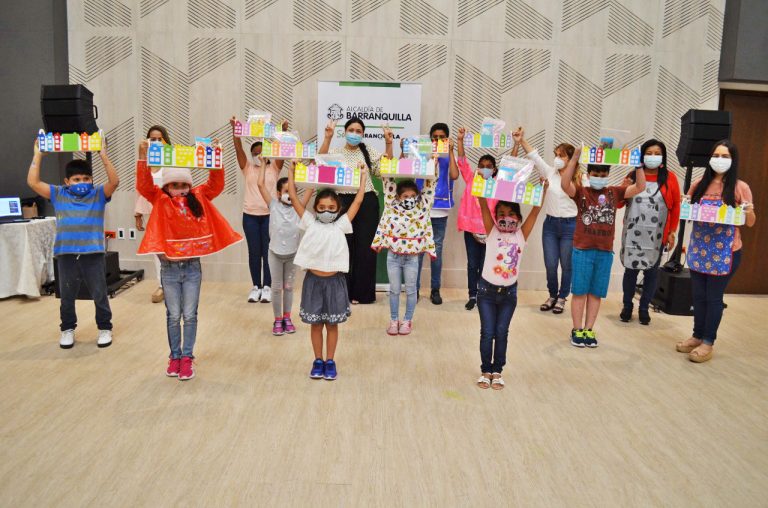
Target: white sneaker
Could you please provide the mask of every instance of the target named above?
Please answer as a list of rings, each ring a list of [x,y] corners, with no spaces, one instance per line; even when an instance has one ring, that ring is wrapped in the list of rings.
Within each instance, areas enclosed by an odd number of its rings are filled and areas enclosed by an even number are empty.
[[[259,286],[253,286],[253,287],[249,294],[248,298],[248,302],[252,303],[257,302],[260,300],[261,296],[261,290],[257,287]]]
[[[74,347],[75,337],[75,332],[74,328],[69,330],[61,331],[60,340],[60,348],[64,349],[68,349]]]
[[[102,348],[109,347],[112,343],[112,330],[99,330],[97,342],[97,347]]]
[[[271,302],[271,288],[268,286],[264,286],[261,291],[261,297],[260,301],[263,303],[267,303]]]

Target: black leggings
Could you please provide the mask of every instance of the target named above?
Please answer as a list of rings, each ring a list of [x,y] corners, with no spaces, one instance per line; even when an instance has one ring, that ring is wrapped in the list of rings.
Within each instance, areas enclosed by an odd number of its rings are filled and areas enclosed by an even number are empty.
[[[346,236],[350,257],[350,268],[347,274],[347,285],[350,299],[364,304],[374,303],[376,299],[375,290],[376,278],[377,256],[371,247],[379,222],[379,201],[375,192],[369,191],[364,194],[364,199],[360,208],[352,223],[353,233]],[[354,199],[355,194],[340,194],[344,211],[346,211]]]

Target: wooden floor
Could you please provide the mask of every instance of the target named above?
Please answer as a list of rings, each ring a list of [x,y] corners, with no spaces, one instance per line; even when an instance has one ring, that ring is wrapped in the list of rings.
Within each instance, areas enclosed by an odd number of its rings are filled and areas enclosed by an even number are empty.
[[[37,301],[14,298],[0,301],[0,506],[434,506],[766,506],[768,500],[768,345],[765,322],[768,298],[730,296],[714,360],[698,366],[673,350],[674,342],[689,335],[692,319],[654,314],[651,327],[618,322],[619,295],[609,295],[597,327],[601,343],[597,350],[578,350],[568,344],[569,317],[539,313],[543,293],[522,292],[511,330],[505,391],[480,390],[473,384],[479,374],[478,313],[464,311],[464,292],[445,292],[448,301],[438,308],[423,298],[417,308],[414,334],[401,339],[384,335],[389,310],[383,294],[376,305],[354,307],[352,319],[342,327],[338,353],[339,379],[333,383],[307,378],[312,358],[306,325],[293,336],[271,337],[271,305],[245,303],[247,288],[231,284],[204,283],[197,343],[197,378],[185,383],[164,376],[167,352],[164,305],[148,303],[153,284],[147,280],[112,300],[115,334],[113,347],[98,350],[92,304],[78,303],[81,322],[75,349],[58,349],[58,301],[50,296]]]

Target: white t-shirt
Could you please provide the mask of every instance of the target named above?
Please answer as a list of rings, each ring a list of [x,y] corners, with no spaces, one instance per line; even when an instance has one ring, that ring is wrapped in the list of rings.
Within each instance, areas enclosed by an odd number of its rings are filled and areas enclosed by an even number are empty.
[[[349,272],[349,252],[345,235],[353,232],[352,225],[346,213],[330,224],[323,223],[316,219],[315,215],[305,210],[298,227],[305,232],[293,262],[305,270],[311,269],[326,272]]]
[[[562,190],[560,173],[542,159],[537,150],[534,150],[526,155],[526,156],[533,161],[535,166],[541,175],[548,179],[549,186],[543,207],[544,212],[552,217],[567,218],[577,217],[577,207],[574,201]],[[585,175],[582,174],[582,186],[588,186]]]
[[[273,199],[270,203],[270,213],[269,232],[270,238],[269,249],[274,253],[280,255],[288,255],[295,254],[298,248],[300,235],[299,230],[299,218],[293,206],[284,204],[276,199]]]
[[[496,286],[511,286],[517,282],[519,265],[526,242],[520,226],[515,233],[502,233],[494,225],[486,240],[486,251],[482,273],[483,279]]]

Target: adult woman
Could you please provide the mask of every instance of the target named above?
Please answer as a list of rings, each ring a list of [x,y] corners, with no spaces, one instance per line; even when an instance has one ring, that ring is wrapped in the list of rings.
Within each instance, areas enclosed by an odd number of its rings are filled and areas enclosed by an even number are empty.
[[[324,141],[318,152],[322,154],[330,153],[342,155],[348,166],[355,167],[362,162],[368,168],[369,176],[366,180],[366,187],[363,202],[352,223],[354,233],[346,235],[350,256],[350,269],[347,275],[347,283],[350,301],[354,303],[374,303],[375,297],[376,254],[371,248],[379,220],[379,202],[372,183],[373,177],[380,177],[380,159],[382,155],[379,151],[366,145],[363,141],[365,126],[361,119],[354,117],[348,120],[344,126],[345,138],[345,146],[329,149],[335,129],[335,122],[329,122],[325,129]],[[339,191],[344,209],[348,208],[354,199],[356,191]],[[390,129],[384,128],[387,158],[392,156],[392,133]]]
[[[689,360],[699,363],[708,361],[713,356],[713,348],[723,311],[723,295],[728,283],[740,264],[742,242],[739,228],[731,225],[694,221],[687,251],[687,260],[691,273],[694,319],[692,336],[676,345],[676,351],[688,354]],[[702,177],[693,184],[688,193],[692,205],[709,205],[718,207],[724,204],[732,207],[743,206],[746,226],[752,227],[756,220],[751,191],[746,183],[738,179],[738,152],[735,145],[727,139],[715,144],[709,163]]]
[[[663,142],[651,138],[641,146],[646,183],[645,190],[626,202],[620,256],[625,269],[623,280],[623,308],[620,315],[620,320],[627,323],[631,320],[635,290],[638,274],[643,271],[643,289],[639,304],[638,315],[640,324],[646,325],[650,324],[649,304],[656,290],[659,266],[663,247],[670,251],[675,243],[675,237],[679,221],[681,196],[679,184],[676,175],[667,169],[667,150]],[[634,172],[627,177],[634,183]]]

